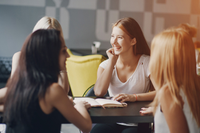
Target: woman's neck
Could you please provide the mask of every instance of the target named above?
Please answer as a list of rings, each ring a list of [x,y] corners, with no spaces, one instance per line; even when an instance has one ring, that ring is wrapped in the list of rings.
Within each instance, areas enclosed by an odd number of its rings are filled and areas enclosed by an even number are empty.
[[[120,54],[117,62],[117,65],[130,66],[130,67],[133,66],[131,67],[137,66],[139,60],[141,56],[142,55],[136,55],[133,53],[127,54],[129,53],[124,53],[126,54]]]

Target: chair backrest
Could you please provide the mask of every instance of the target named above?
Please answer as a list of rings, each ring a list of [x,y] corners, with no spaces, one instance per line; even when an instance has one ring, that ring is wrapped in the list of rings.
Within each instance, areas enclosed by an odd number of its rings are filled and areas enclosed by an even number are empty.
[[[92,85],[84,92],[83,97],[95,97],[96,95],[94,93],[94,84]],[[104,97],[109,96],[108,90]]]
[[[70,56],[70,58],[67,58],[66,64],[68,75],[69,82],[73,96],[83,96],[84,93],[87,89],[89,87],[94,84],[95,84],[97,77],[97,70],[99,66],[99,64],[107,58],[102,55],[96,55],[98,54],[93,55],[81,56],[73,55],[69,49],[67,50]]]
[[[94,90],[94,84],[92,85],[86,90],[82,96],[82,97],[95,96],[94,92],[93,88]]]

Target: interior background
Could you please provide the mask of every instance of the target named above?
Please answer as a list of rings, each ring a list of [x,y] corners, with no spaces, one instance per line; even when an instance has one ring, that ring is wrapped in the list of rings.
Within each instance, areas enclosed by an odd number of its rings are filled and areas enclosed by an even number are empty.
[[[44,16],[50,16],[56,18],[61,24],[63,29],[65,42],[68,48],[75,48],[90,49],[93,41],[101,41],[101,49],[107,49],[111,47],[109,42],[112,24],[117,20],[123,17],[133,17],[138,22],[142,29],[149,45],[154,35],[167,28],[172,26],[176,26],[181,23],[189,23],[196,26],[198,29],[197,40],[200,40],[200,33],[199,29],[200,25],[200,0],[0,0],[0,71],[11,71],[11,58],[14,53],[20,50],[27,36],[31,33],[34,26],[39,19]],[[0,72],[0,80],[3,73]]]

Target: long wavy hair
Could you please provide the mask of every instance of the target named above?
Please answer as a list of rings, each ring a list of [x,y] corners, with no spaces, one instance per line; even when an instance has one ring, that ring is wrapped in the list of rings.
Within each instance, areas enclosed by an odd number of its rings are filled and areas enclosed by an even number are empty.
[[[118,20],[117,22],[113,24],[113,29],[116,25],[118,27],[126,33],[131,39],[136,38],[136,43],[133,47],[133,51],[135,55],[142,54],[150,55],[150,50],[145,38],[141,29],[139,25],[133,18],[129,17],[125,18],[123,18]]]
[[[175,103],[181,106],[181,102],[180,91],[182,90],[185,95],[186,96],[193,115],[197,122],[200,128],[200,97],[199,99],[200,93],[200,78],[197,74],[196,70],[195,51],[194,45],[191,37],[188,32],[183,29],[179,28],[171,28],[166,30],[155,36],[152,41],[151,48],[151,56],[149,66],[150,71],[152,80],[157,91],[157,94],[152,104],[155,108],[154,113],[158,105],[159,93],[158,93],[164,85],[167,85],[170,92],[172,96],[173,100],[172,107]]]
[[[50,29],[46,30],[42,29],[34,32],[28,36],[22,48],[18,66],[13,76],[8,81],[7,85],[6,85],[8,89],[5,100],[4,117],[4,121],[7,123],[12,123],[14,119],[27,123],[29,122],[29,117],[30,109],[29,105],[37,100],[44,97],[48,87],[53,83],[57,82],[60,69],[59,68],[59,54],[61,47],[62,43],[60,39],[60,31]]]

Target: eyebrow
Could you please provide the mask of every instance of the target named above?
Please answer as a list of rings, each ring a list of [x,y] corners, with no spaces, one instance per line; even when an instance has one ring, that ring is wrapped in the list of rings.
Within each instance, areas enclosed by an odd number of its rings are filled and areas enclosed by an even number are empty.
[[[124,37],[124,35],[118,35],[116,36]]]
[[[66,48],[68,46],[65,45],[63,46],[62,47],[62,48]]]
[[[125,36],[123,35],[116,35],[119,36]],[[115,34],[110,34],[113,35]]]

